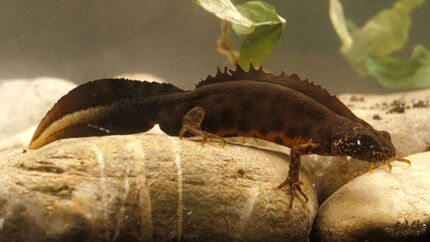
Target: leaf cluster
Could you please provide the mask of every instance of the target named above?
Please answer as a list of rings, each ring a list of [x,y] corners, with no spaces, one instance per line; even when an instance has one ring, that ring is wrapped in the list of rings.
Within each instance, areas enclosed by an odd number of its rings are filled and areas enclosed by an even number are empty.
[[[349,26],[356,26],[344,17],[343,9],[339,0],[330,0],[330,6],[329,13],[332,24],[342,44],[341,49],[342,54],[359,74],[370,75],[376,78],[381,85],[388,88],[398,89],[405,88],[421,88],[430,86],[430,52],[423,46],[419,45],[415,46],[411,58],[406,61],[392,56],[392,54],[404,48],[408,38],[411,25],[411,15],[412,11],[423,4],[425,0],[399,0],[390,8],[383,10],[370,19],[360,28]]]
[[[240,53],[237,61],[240,66],[248,71],[250,64],[258,66],[268,57],[269,57],[281,36],[286,24],[286,20],[277,14],[275,8],[271,5],[262,1],[249,1],[241,4],[235,5],[229,0],[195,0],[195,2],[209,12],[215,15],[222,20],[229,23],[236,34],[244,37],[240,49]],[[228,35],[228,30],[222,31],[222,37],[217,46],[223,46],[222,52],[226,54],[232,62],[236,62],[234,55],[229,49],[231,44]]]

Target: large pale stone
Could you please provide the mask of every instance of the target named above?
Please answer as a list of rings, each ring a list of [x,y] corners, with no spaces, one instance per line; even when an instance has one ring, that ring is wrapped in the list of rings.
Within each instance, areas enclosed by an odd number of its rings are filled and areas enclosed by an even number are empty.
[[[0,152],[6,150],[15,148],[19,148],[23,149],[27,148],[34,133],[37,127],[38,126],[34,125],[14,135],[8,136],[3,136],[5,137],[0,136]]]
[[[0,153],[0,241],[173,241],[307,241],[317,208],[315,191],[304,171],[300,173],[306,194],[311,198],[305,205],[301,199],[296,199],[293,209],[286,213],[289,198],[285,190],[274,189],[286,176],[288,164],[285,155],[253,148],[230,145],[222,148],[215,144],[203,146],[196,142],[166,136],[140,135],[97,137],[60,140],[39,149],[23,153],[19,150],[11,150]]]
[[[326,200],[320,207],[315,224],[315,238],[319,241],[430,241],[430,151],[406,157],[412,161],[413,166],[409,167],[403,163],[395,162],[391,173],[384,167],[379,168],[372,172],[363,175],[346,184]]]
[[[1,80],[0,85],[0,139],[16,134],[38,123],[58,99],[72,89],[76,84],[62,79],[47,77],[41,77],[30,80],[25,79]]]

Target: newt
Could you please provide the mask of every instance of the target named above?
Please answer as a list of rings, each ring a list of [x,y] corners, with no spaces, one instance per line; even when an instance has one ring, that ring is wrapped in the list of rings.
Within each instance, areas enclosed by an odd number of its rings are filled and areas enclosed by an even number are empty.
[[[294,197],[300,194],[307,202],[308,198],[302,189],[299,180],[300,156],[311,154],[334,156],[348,156],[373,163],[381,161],[388,163],[396,159],[400,161],[410,162],[396,157],[396,150],[387,131],[378,131],[365,121],[357,117],[335,96],[329,94],[327,90],[306,80],[300,79],[296,74],[288,75],[283,72],[278,76],[250,66],[250,71],[245,71],[237,65],[235,70],[218,70],[215,76],[209,76],[196,85],[195,90],[183,90],[171,84],[121,79],[104,79],[88,82],[77,87],[61,98],[43,118],[33,136],[29,148],[35,149],[59,139],[78,137],[128,134],[149,131],[156,123],[167,134],[173,136],[201,136],[203,141],[235,136],[259,138],[291,148],[289,168],[287,177],[277,188],[287,187],[290,197],[289,209],[293,206]]]

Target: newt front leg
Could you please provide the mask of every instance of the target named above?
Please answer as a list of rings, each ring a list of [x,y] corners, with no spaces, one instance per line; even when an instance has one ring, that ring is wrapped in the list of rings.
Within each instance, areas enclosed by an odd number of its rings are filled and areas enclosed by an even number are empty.
[[[291,147],[290,160],[289,169],[287,178],[276,188],[280,189],[288,185],[289,190],[288,192],[290,196],[290,203],[288,209],[291,209],[293,206],[294,196],[296,196],[295,192],[297,191],[305,200],[306,204],[309,200],[308,196],[304,193],[300,185],[299,178],[300,163],[300,159],[301,155],[314,154],[320,153],[321,149],[320,145],[313,143],[307,143]]]
[[[221,137],[217,135],[201,130],[201,125],[203,121],[205,113],[204,109],[200,106],[196,106],[190,110],[184,115],[182,123],[182,127],[179,132],[179,138],[183,138],[186,134],[188,132],[194,135],[194,136],[198,136],[202,137],[202,144],[206,143],[211,139],[220,141],[222,147],[224,146],[226,141]]]
[[[392,173],[391,172],[392,170],[392,166],[391,162],[396,161],[397,161],[401,162],[406,163],[410,166],[411,166],[411,161],[407,160],[409,159],[395,157],[384,161],[384,163],[388,168],[388,172]],[[369,172],[373,172],[376,166],[376,162],[371,162],[370,166],[369,167]]]
[[[276,188],[280,189],[288,185],[290,198],[289,210],[293,207],[294,196],[296,191],[303,196],[307,203],[309,199],[302,189],[300,185],[299,179],[300,161],[300,156],[302,155],[320,153],[322,148],[317,144],[311,142],[303,144],[294,146],[291,148],[289,169],[287,178]],[[191,133],[195,136],[199,136],[202,137],[202,142],[205,143],[210,139],[220,140],[224,146],[225,141],[222,137],[202,130],[201,127],[205,114],[205,110],[201,107],[197,106],[188,111],[184,116],[182,123],[182,127],[179,132],[179,137],[181,138],[185,136],[187,132]]]

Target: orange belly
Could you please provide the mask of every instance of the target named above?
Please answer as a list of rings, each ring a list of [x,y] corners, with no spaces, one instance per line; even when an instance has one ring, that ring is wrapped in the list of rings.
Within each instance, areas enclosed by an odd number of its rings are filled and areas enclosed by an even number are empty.
[[[282,145],[288,147],[290,147],[306,143],[310,142],[309,141],[302,138],[292,138],[288,137],[284,134],[279,132],[269,132],[263,135],[257,130],[251,130],[247,132],[239,132],[238,130],[234,129],[220,129],[215,132],[215,134],[222,137],[231,136],[232,134],[236,134],[237,136],[244,137],[250,137],[263,139],[268,141]]]

